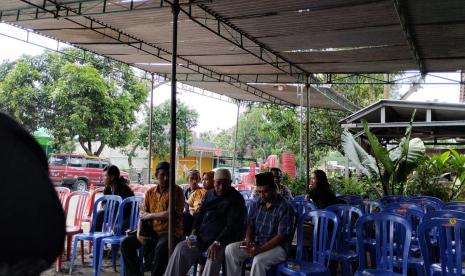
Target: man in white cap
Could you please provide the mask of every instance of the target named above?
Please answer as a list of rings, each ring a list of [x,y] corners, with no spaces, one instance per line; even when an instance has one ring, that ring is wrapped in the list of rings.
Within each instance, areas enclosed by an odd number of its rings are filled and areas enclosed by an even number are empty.
[[[165,276],[185,276],[188,272],[191,266],[197,261],[205,250],[207,253],[207,259],[202,275],[218,275],[224,258],[224,251],[226,246],[231,243],[241,240],[243,235],[246,212],[245,203],[242,195],[231,186],[231,173],[226,169],[218,169],[214,175],[214,189],[209,190],[206,194],[195,219],[191,236],[187,240],[182,242],[177,245],[169,261],[165,274]]]

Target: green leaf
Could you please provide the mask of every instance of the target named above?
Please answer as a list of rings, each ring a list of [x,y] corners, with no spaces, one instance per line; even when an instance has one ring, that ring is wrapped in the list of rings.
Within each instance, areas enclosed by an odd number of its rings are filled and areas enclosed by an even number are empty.
[[[342,144],[345,155],[352,163],[354,166],[364,174],[370,177],[374,177],[379,175],[379,172],[376,163],[375,159],[370,155],[357,143],[352,135],[348,130],[344,130],[342,136]]]
[[[389,154],[387,150],[384,146],[382,146],[377,137],[370,131],[368,127],[368,123],[364,120],[362,122],[366,134],[373,152],[373,154],[377,161],[382,164],[383,167],[387,174],[389,174],[389,175],[393,173],[395,168],[394,165],[393,161],[390,159]]]

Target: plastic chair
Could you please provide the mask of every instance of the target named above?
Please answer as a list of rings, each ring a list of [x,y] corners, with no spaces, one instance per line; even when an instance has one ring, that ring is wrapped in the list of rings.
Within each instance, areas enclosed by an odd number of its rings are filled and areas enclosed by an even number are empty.
[[[363,202],[363,198],[361,196],[357,195],[342,195],[337,197],[338,200],[342,200],[346,202],[348,204],[352,205],[356,205],[360,203],[361,202]]]
[[[55,187],[55,191],[56,191],[60,201],[64,209],[66,201],[66,200],[71,192],[69,188],[63,187]]]
[[[241,190],[239,191],[240,193],[244,198],[245,199],[250,199],[252,196],[252,191],[250,190]]]
[[[294,200],[289,201],[294,210],[294,212],[297,216],[297,219],[306,213],[307,213],[314,210],[317,210],[316,206],[312,203],[306,201]]]
[[[332,253],[330,259],[341,263],[342,267],[342,275],[351,275],[351,263],[356,265],[357,259],[357,254],[355,250],[352,250],[351,245],[355,244],[356,238],[355,226],[356,220],[362,216],[363,214],[362,210],[356,207],[350,205],[342,204],[338,204],[330,206],[325,209],[336,214],[339,222],[339,228],[337,229],[337,233],[335,249]]]
[[[452,218],[461,219],[465,220],[465,212],[458,211],[454,210],[443,210],[445,209],[442,210],[434,211],[426,213],[424,217],[423,216],[423,220],[427,220],[439,218]]]
[[[76,191],[71,193],[70,193],[66,200],[65,207],[65,212],[67,220],[66,229],[66,257],[69,261],[71,251],[71,247],[73,236],[83,232],[82,227],[82,217],[89,197],[89,193],[84,191]],[[61,269],[61,255],[57,257],[56,266],[56,270],[58,273]],[[70,226],[68,223],[68,217],[71,213],[73,216]],[[81,243],[82,257],[83,259],[83,248]],[[71,206],[70,203],[75,201],[75,205]]]
[[[112,259],[113,263],[113,267],[116,273],[116,249],[120,246],[121,242],[126,236],[123,227],[123,220],[124,210],[130,210],[129,222],[129,226],[128,230],[136,230],[138,224],[140,211],[140,207],[143,203],[144,199],[143,197],[139,197],[133,196],[134,197],[129,197],[123,200],[119,206],[117,218],[113,236],[103,238],[99,246],[98,251],[98,260],[95,268],[97,272],[97,275],[100,275],[104,246],[107,244],[111,245]],[[120,275],[124,276],[124,263],[121,254],[120,259]]]
[[[135,197],[136,196],[145,198],[145,193],[138,192],[134,192]]]
[[[412,231],[412,235],[410,249],[410,253],[407,264],[408,268],[412,268],[416,270],[417,275],[424,275],[424,264],[420,252],[418,240],[418,234],[417,229],[419,225],[422,221],[426,212],[420,211],[415,208],[407,209],[403,209],[387,208],[382,211],[388,213],[396,214],[405,218],[410,223]],[[402,265],[400,261],[396,260],[395,264],[398,266]]]
[[[91,222],[92,218],[92,213],[95,200],[96,196],[100,194],[103,194],[105,188],[104,187],[100,187],[96,189],[91,193],[90,200],[88,201],[88,205],[85,213],[82,219],[83,222]]]
[[[356,275],[407,275],[407,264],[412,233],[410,223],[404,218],[394,214],[384,213],[376,213],[363,216],[357,221],[356,230],[357,228],[357,249],[359,257],[359,268],[355,274]],[[375,228],[375,257],[374,255],[376,268],[366,268],[365,244],[366,234],[365,230],[374,224]],[[394,265],[394,260],[401,259],[401,274],[393,273]]]
[[[295,201],[305,201],[305,195],[297,195],[292,199]]]
[[[135,183],[130,183],[132,184],[128,184],[129,188],[133,191],[136,191],[134,190],[142,185]]]
[[[450,206],[445,206],[444,205],[443,210],[453,210],[463,212],[465,212],[465,205],[448,205]]]
[[[300,218],[297,229],[298,231],[297,250],[295,264],[299,265],[298,270],[293,266],[294,262],[288,261],[279,264],[276,271],[276,275],[301,275],[324,274],[329,275],[329,259],[335,240],[338,227],[338,221],[337,217],[333,212],[325,210],[315,210],[307,213]],[[312,262],[307,262],[302,260],[303,250],[303,222],[308,219],[311,219],[314,226],[313,232],[312,249]],[[333,232],[330,235],[329,232]]]
[[[420,206],[416,204],[407,202],[395,202],[387,205],[383,206],[382,211],[390,209],[413,209],[418,211],[424,213],[424,209]]]
[[[115,224],[117,212],[118,208],[122,201],[121,196],[111,195],[104,195],[96,200],[94,205],[93,212],[93,218],[91,228],[89,233],[75,235],[74,245],[70,262],[69,272],[71,275],[73,267],[77,248],[77,243],[81,240],[81,248],[84,241],[89,241],[94,244],[93,251],[93,267],[96,268],[96,264],[98,257],[98,253],[97,249],[99,248],[101,239],[105,237],[113,235],[112,231]],[[104,203],[103,206],[103,213],[102,232],[95,232],[97,222],[96,219],[98,210],[100,203]],[[85,263],[82,255],[82,263]],[[83,254],[82,248],[80,253]]]
[[[382,211],[383,207],[381,203],[379,201],[371,200],[363,200],[363,208],[364,214],[369,214]]]
[[[426,213],[432,211],[441,210],[443,205],[442,203],[438,203],[438,201],[432,199],[427,197],[418,197],[408,200],[407,202],[413,203],[423,208],[424,212]]]
[[[149,187],[149,185],[141,185],[137,187],[132,191],[142,193],[146,194],[145,193],[152,187]]]
[[[379,200],[382,205],[387,205],[391,203],[402,201],[409,199],[404,196],[398,195],[390,195],[388,196],[384,196]]]
[[[444,202],[440,199],[436,197],[430,196],[414,196],[416,197],[412,197],[411,200],[426,200],[435,202],[437,204],[442,207],[443,204],[444,206]]]
[[[433,218],[435,219],[424,220],[420,225],[418,229],[419,233],[419,239],[421,251],[424,259],[426,275],[428,276],[435,275],[464,275],[465,271],[463,265],[465,246],[465,241],[464,237],[465,229],[465,220],[453,218]],[[431,231],[436,231],[438,234],[437,242],[433,242],[430,235]],[[438,258],[435,258],[434,253],[436,248],[439,254]]]

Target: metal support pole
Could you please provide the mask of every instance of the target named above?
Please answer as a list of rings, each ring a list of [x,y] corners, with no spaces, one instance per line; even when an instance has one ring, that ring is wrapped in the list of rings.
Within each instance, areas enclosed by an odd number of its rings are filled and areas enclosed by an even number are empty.
[[[233,183],[235,179],[235,177],[234,179],[235,169],[235,165],[237,157],[237,141],[239,125],[239,119],[240,105],[240,101],[238,101],[237,107],[236,124],[235,135],[234,144],[234,148],[232,166],[232,173]]]
[[[305,86],[306,94],[306,103],[307,101],[306,116],[307,123],[306,132],[306,179],[307,189],[310,182],[310,86],[308,82],[308,76],[307,78],[307,82]]]
[[[153,116],[153,103],[154,83],[154,73],[152,73],[151,76],[151,83],[150,102],[149,122],[149,136],[148,163],[148,167],[147,184],[150,184],[151,180],[152,154],[152,130],[153,120],[152,122]]]
[[[299,97],[300,95],[300,115],[299,134],[300,143],[299,148],[299,179],[304,175],[303,172],[303,111],[303,96],[304,98],[303,91],[303,87],[301,86],[297,86],[297,92]]]
[[[172,5],[173,21],[172,46],[172,57],[171,64],[172,62],[171,94],[171,122],[170,157],[170,167],[169,190],[169,227],[168,242],[169,254],[171,255],[174,249],[174,241],[175,219],[175,204],[176,166],[176,108],[176,77],[177,55],[177,45],[178,23],[178,17],[180,10],[179,0],[174,0]],[[178,198],[177,200],[183,200]]]

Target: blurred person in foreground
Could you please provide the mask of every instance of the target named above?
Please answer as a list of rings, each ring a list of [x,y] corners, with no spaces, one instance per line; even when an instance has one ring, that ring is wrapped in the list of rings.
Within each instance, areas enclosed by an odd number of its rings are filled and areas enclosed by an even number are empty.
[[[49,267],[63,251],[65,234],[65,218],[62,206],[52,184],[49,179],[48,163],[43,150],[33,137],[15,121],[7,115],[0,113],[0,171],[2,178],[0,185],[0,275],[17,276],[29,276],[38,275]]]

